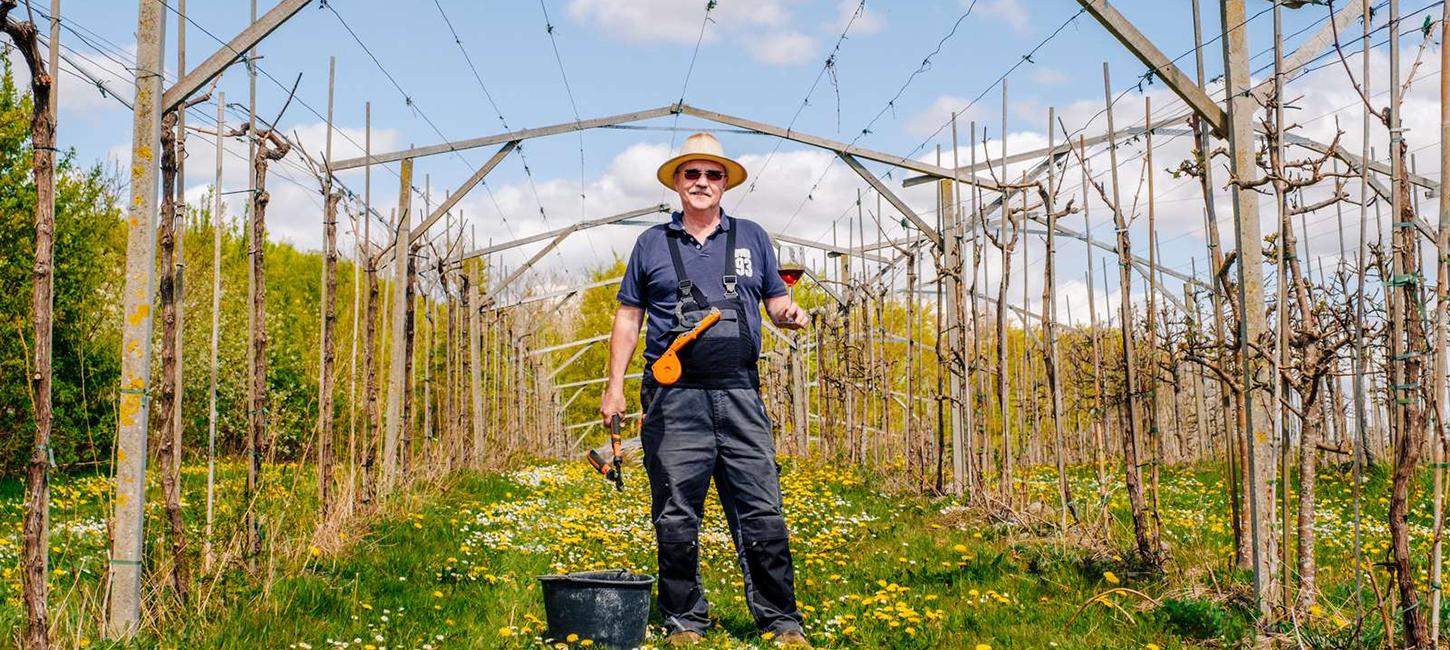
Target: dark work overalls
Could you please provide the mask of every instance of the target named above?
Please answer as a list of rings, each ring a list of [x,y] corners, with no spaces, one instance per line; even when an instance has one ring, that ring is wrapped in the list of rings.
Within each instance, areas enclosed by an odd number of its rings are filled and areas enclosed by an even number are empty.
[[[738,226],[727,229],[724,300],[712,305],[690,279],[681,256],[683,233],[671,229],[666,240],[677,277],[676,335],[691,329],[713,307],[720,308],[722,318],[680,353],[684,373],[676,384],[661,387],[647,371],[642,391],[644,464],[651,484],[652,515],[657,537],[659,573],[659,607],[668,631],[690,630],[702,633],[710,626],[707,603],[699,574],[699,531],[707,490],[713,477],[732,534],[744,579],[746,601],[759,628],[776,633],[801,629],[801,617],[795,603],[792,567],[770,423],[759,395],[757,334],[749,325],[732,270]]]

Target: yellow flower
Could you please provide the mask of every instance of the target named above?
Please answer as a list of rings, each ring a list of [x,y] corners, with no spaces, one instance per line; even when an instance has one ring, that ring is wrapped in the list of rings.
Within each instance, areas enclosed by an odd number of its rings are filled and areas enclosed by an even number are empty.
[[[573,643],[579,640],[579,636],[574,633],[570,633],[566,638],[567,643]]]
[[[442,598],[443,596],[442,592],[438,590],[433,591],[433,596],[436,598]]]
[[[1120,582],[1119,578],[1111,571],[1105,571],[1103,574],[1103,578],[1110,584],[1119,584]]]
[[[992,650],[991,645],[984,643],[977,643],[974,650]]]
[[[1154,643],[1148,643],[1144,646],[1144,650],[1161,650],[1160,646]]]
[[[579,643],[583,647],[590,647],[594,645],[594,640],[585,638]]]
[[[511,637],[514,633],[512,629],[508,627],[500,627],[497,634],[501,637]]]
[[[956,544],[953,548],[954,551],[958,553],[966,553],[968,549],[965,545],[961,544]]]

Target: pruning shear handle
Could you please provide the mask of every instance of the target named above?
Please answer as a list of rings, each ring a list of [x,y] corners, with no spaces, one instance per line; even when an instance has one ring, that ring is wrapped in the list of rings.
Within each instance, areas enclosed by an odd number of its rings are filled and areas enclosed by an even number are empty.
[[[610,435],[611,448],[613,459],[607,462],[596,450],[590,450],[587,456],[587,460],[595,470],[614,483],[617,491],[622,491],[623,487],[622,478],[622,446],[620,433],[622,418],[618,413],[611,418]]]
[[[616,413],[611,420],[610,432],[611,450],[613,455],[612,466],[612,472],[606,477],[614,482],[617,491],[622,491],[623,487],[622,478],[622,460],[621,437],[620,433],[622,422],[621,416]]]

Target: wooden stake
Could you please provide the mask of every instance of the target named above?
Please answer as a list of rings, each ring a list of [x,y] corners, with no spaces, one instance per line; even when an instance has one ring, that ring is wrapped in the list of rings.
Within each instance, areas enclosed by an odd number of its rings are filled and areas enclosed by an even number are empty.
[[[332,158],[333,108],[335,76],[335,57],[329,57],[329,68],[327,118],[322,191],[324,204],[323,217],[323,275],[321,283],[318,422],[317,435],[317,466],[319,522],[325,521],[332,507],[334,481],[333,470],[334,390],[334,332],[336,324],[336,269],[338,256],[336,241],[336,212],[341,196],[333,191],[331,165]]]
[[[1072,498],[1067,480],[1063,447],[1064,426],[1062,390],[1059,377],[1058,343],[1056,330],[1055,287],[1055,236],[1057,215],[1053,200],[1056,189],[1056,163],[1048,167],[1048,189],[1042,193],[1043,207],[1048,222],[1045,244],[1044,274],[1045,278],[1041,305],[1043,338],[1046,349],[1046,374],[1051,403],[1051,412],[1054,434],[1054,455],[1057,473],[1060,503],[1059,530],[1067,530],[1069,514],[1076,523],[1078,516],[1075,503]],[[1048,118],[1049,150],[1055,146],[1054,134],[1055,108],[1049,108]]]
[[[470,358],[470,371],[469,375],[472,415],[473,446],[471,456],[471,464],[475,467],[481,466],[485,447],[485,428],[481,380],[482,362],[480,356],[480,315],[478,309],[481,295],[478,288],[482,286],[483,279],[478,271],[478,265],[474,264],[472,271],[472,281],[466,291],[464,307],[469,323],[469,337],[468,346]]]
[[[36,193],[36,201],[33,212],[35,227],[35,254],[32,270],[32,312],[34,332],[34,364],[27,385],[33,401],[36,427],[26,473],[25,512],[22,525],[23,550],[22,587],[26,610],[23,644],[26,648],[43,650],[49,647],[48,578],[49,530],[49,470],[53,460],[51,449],[52,414],[53,300],[54,291],[56,92],[52,73],[57,70],[59,9],[57,0],[52,0],[49,63],[42,59],[38,41],[39,29],[32,21],[18,22],[7,16],[17,5],[14,0],[0,1],[0,28],[14,41],[30,72],[32,103],[30,121],[32,172]]]
[[[177,216],[177,171],[176,129],[179,111],[172,111],[163,117],[161,158],[162,192],[160,218],[157,231],[160,249],[159,266],[161,273],[158,296],[161,306],[162,331],[161,340],[161,380],[158,392],[158,461],[161,465],[161,482],[172,546],[172,554],[169,581],[181,603],[186,603],[188,582],[184,554],[186,533],[181,513],[180,480],[180,464],[175,401],[178,376],[176,369],[178,362],[175,341],[178,335],[175,284],[175,239]]]
[[[1117,247],[1119,259],[1120,323],[1125,385],[1124,404],[1126,427],[1123,438],[1125,481],[1131,509],[1137,550],[1142,561],[1153,566],[1158,563],[1157,544],[1144,516],[1145,507],[1140,475],[1140,440],[1137,407],[1137,394],[1139,389],[1132,332],[1131,283],[1131,243],[1125,216],[1122,212],[1117,180],[1118,170],[1109,68],[1106,61],[1103,66],[1110,172],[1112,184],[1112,209],[1117,235]]]
[[[400,437],[403,424],[403,402],[406,389],[406,362],[407,348],[406,323],[409,301],[407,295],[409,246],[399,245],[393,247],[393,284],[391,292],[391,349],[387,399],[386,424],[382,452],[383,464],[379,490],[385,495],[391,492],[398,478]],[[396,214],[398,221],[393,233],[394,241],[401,242],[409,241],[411,217],[411,187],[413,164],[411,159],[404,159],[401,164],[399,203]]]
[[[215,151],[211,223],[213,231],[211,325],[209,347],[208,444],[207,455],[206,518],[204,533],[203,571],[208,574],[212,572],[215,562],[213,543],[214,511],[215,499],[218,366],[220,331],[222,255],[224,222],[222,196],[222,184],[225,123],[225,94],[218,90],[216,103],[217,107],[216,133],[214,145]]]
[[[250,382],[251,386],[247,448],[248,468],[247,488],[244,494],[244,505],[247,515],[247,544],[245,552],[250,572],[256,572],[256,556],[260,549],[260,527],[256,500],[259,490],[262,454],[268,445],[267,426],[268,387],[266,375],[267,367],[266,287],[265,264],[266,229],[265,218],[270,195],[265,186],[269,162],[283,159],[291,145],[273,130],[247,133],[256,142],[256,153],[252,163],[255,190],[252,196],[252,218],[250,237],[252,300],[251,343],[252,357]]]

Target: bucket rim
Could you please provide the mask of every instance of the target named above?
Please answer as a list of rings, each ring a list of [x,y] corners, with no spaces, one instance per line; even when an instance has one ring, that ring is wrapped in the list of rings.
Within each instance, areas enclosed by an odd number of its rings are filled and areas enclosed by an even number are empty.
[[[568,583],[606,586],[616,588],[640,588],[653,586],[656,580],[654,575],[633,572],[626,569],[616,570],[602,570],[561,574],[549,574],[537,576],[538,580],[545,583]]]

